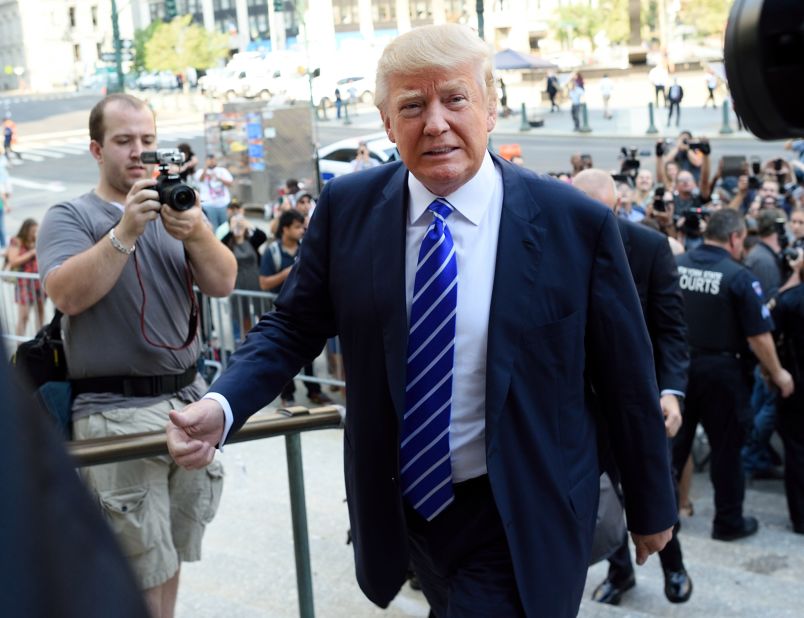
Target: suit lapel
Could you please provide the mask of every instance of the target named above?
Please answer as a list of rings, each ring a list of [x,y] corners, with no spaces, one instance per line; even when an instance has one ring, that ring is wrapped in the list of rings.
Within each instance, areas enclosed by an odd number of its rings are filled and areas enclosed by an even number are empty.
[[[407,168],[402,165],[386,186],[380,199],[372,208],[370,231],[372,251],[371,270],[376,302],[377,320],[382,325],[387,379],[395,411],[400,421],[404,412],[404,403],[407,333],[406,292],[405,287],[405,250],[407,203]]]
[[[533,308],[528,306],[528,300],[538,284],[539,267],[545,240],[545,229],[537,225],[539,213],[541,209],[520,172],[509,165],[498,161],[497,165],[502,171],[504,192],[494,279],[490,310],[486,370],[486,419],[487,441],[493,438],[493,428],[502,409],[509,386],[511,369],[515,356],[513,352],[520,344],[520,338],[526,319],[533,320],[532,314]]]

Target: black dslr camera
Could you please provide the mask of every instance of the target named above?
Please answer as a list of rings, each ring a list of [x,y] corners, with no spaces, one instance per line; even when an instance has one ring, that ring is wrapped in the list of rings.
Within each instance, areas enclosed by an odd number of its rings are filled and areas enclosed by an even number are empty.
[[[159,195],[160,204],[166,204],[175,210],[180,211],[189,210],[196,202],[196,193],[192,188],[181,182],[179,174],[169,172],[170,165],[181,165],[184,161],[184,154],[177,149],[159,149],[155,151],[146,151],[141,154],[141,162],[145,164],[158,164],[159,174],[155,188]]]
[[[690,149],[691,150],[700,152],[704,155],[711,155],[711,145],[706,141],[688,141],[687,144]]]

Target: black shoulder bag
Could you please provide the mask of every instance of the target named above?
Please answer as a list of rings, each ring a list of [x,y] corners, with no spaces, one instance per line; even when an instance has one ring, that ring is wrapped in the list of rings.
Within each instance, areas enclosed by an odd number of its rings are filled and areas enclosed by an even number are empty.
[[[61,324],[62,312],[56,309],[53,319],[37,333],[34,339],[21,343],[11,358],[11,365],[24,384],[29,387],[34,397],[50,414],[66,437],[70,436],[70,429],[72,394],[70,384],[67,380],[67,367],[61,335]]]

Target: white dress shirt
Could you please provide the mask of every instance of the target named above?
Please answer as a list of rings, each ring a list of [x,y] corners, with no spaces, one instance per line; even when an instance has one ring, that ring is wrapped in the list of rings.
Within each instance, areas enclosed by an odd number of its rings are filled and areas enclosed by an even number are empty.
[[[450,445],[453,482],[464,481],[486,473],[485,436],[486,357],[491,296],[494,278],[503,195],[501,175],[487,151],[481,167],[472,179],[450,195],[436,196],[411,174],[407,177],[410,197],[406,235],[406,300],[409,319],[420,244],[434,216],[426,209],[437,196],[445,198],[455,209],[446,222],[453,239],[457,261],[457,303],[452,402],[450,425]]]
[[[426,209],[436,197],[444,197],[456,209],[447,220],[455,248],[458,274],[456,328],[450,432],[450,445],[453,483],[467,480],[486,473],[485,446],[485,414],[486,358],[491,295],[493,286],[503,196],[502,177],[487,151],[479,171],[470,181],[448,196],[436,196],[411,174],[407,175],[410,199],[406,232],[406,265],[405,269],[407,314],[409,319],[418,253],[425,233],[434,216]],[[221,394],[209,392],[203,398],[216,400],[224,410],[225,422],[221,448],[225,442],[233,423],[233,415],[229,402]]]

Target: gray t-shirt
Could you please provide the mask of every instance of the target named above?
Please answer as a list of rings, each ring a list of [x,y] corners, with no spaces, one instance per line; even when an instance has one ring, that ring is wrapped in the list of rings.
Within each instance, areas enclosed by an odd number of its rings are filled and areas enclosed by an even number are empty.
[[[69,377],[73,379],[108,376],[139,376],[180,374],[198,361],[200,347],[199,336],[185,349],[172,350],[157,346],[146,341],[178,348],[182,346],[187,336],[191,301],[188,294],[185,254],[182,242],[168,235],[160,219],[148,223],[142,236],[137,240],[135,254],[130,257],[114,287],[97,303],[80,314],[63,318],[62,326]],[[49,274],[71,257],[87,250],[107,235],[122,217],[122,209],[91,192],[69,202],[57,204],[48,210],[39,229],[37,248],[41,281],[45,282]],[[147,406],[170,396],[132,398],[110,393],[86,393],[77,397],[73,406],[73,418],[112,408]],[[197,400],[207,388],[199,376],[195,382],[180,392],[178,397],[189,402]],[[141,327],[140,314],[144,307],[144,321]]]

